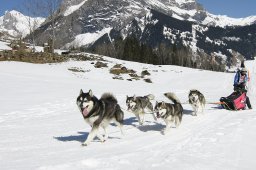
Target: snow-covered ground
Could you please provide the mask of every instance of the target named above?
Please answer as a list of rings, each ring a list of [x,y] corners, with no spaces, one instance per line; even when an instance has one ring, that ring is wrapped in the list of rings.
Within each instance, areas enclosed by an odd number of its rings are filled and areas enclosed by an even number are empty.
[[[12,50],[11,46],[10,48],[10,43],[4,42],[5,41],[0,41],[0,51],[7,50]],[[43,47],[39,46],[35,46],[35,52],[43,52],[44,51]],[[60,54],[63,52],[67,51],[65,50],[55,49],[54,52]],[[33,48],[32,44],[31,46],[28,47],[32,49],[33,49]]]
[[[0,51],[7,50],[11,50],[11,46],[10,48],[9,43],[5,43],[7,42],[0,41]]]
[[[256,115],[255,110],[231,111],[220,109],[217,105],[207,104],[204,115],[200,114],[196,117],[191,116],[191,105],[184,104],[185,113],[180,127],[171,129],[165,136],[160,133],[165,124],[161,119],[156,123],[150,115],[146,115],[146,121],[144,125],[139,127],[134,115],[125,111],[124,137],[121,135],[118,128],[113,126],[109,127],[109,138],[105,143],[101,143],[96,139],[87,147],[82,147],[81,143],[85,140],[91,128],[84,121],[76,105],[76,98],[80,90],[88,91],[90,88],[98,97],[105,92],[112,92],[117,98],[122,108],[126,108],[125,103],[126,95],[146,95],[150,93],[154,94],[157,101],[169,101],[162,94],[170,91],[175,92],[182,102],[186,102],[189,90],[195,88],[201,91],[206,97],[207,102],[217,102],[220,97],[229,95],[232,91],[233,73],[223,73],[199,70],[174,66],[155,66],[106,58],[108,62],[109,68],[101,68],[97,69],[93,67],[92,61],[84,62],[71,61],[66,63],[56,64],[34,64],[14,62],[0,62],[0,140],[0,164],[1,170],[10,169],[19,169],[23,170],[34,169],[42,170],[49,169],[55,170],[76,169],[120,169],[124,170],[137,169],[210,169],[214,170],[219,169],[255,169],[256,165],[255,159],[256,155]],[[113,80],[108,69],[116,63],[123,63],[126,67],[136,70],[139,74],[142,69],[149,70],[152,84],[142,81]],[[256,108],[255,81],[255,61],[245,63],[251,69],[250,97],[253,107]],[[80,68],[86,71],[77,73],[67,70],[74,67]]]

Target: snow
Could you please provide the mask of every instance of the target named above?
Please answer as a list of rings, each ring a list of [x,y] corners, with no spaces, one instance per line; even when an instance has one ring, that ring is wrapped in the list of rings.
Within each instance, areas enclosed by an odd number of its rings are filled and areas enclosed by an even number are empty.
[[[75,47],[79,47],[84,45],[88,45],[94,42],[98,39],[105,34],[110,32],[112,28],[110,27],[108,27],[94,33],[90,33],[80,34],[75,37],[75,41],[74,39],[72,42],[65,45],[66,48]]]
[[[172,32],[173,31],[178,33],[179,30],[172,30],[172,29],[165,26],[164,26],[163,30],[163,34],[165,37],[165,38],[170,40],[172,44],[174,44],[177,38],[175,33],[174,35]]]
[[[0,16],[0,25],[4,24],[3,23],[3,16]]]
[[[56,64],[33,64],[18,62],[0,62],[0,97],[0,164],[1,170],[14,169],[24,170],[31,169],[39,170],[92,169],[121,169],[125,170],[136,169],[169,169],[173,167],[177,169],[206,169],[210,170],[221,169],[254,169],[256,165],[255,159],[256,139],[256,117],[255,110],[231,111],[220,109],[217,105],[207,104],[204,114],[200,114],[196,117],[191,116],[191,106],[187,104],[183,105],[185,113],[181,124],[179,128],[172,128],[168,134],[163,135],[159,132],[166,126],[162,120],[155,122],[150,115],[146,115],[146,123],[140,127],[133,114],[125,111],[124,137],[120,135],[118,127],[109,126],[109,138],[105,143],[101,143],[96,139],[87,147],[82,147],[80,143],[85,140],[91,128],[84,122],[75,102],[80,89],[87,91],[91,89],[98,98],[103,92],[112,92],[117,98],[122,108],[126,108],[125,103],[126,95],[145,95],[150,93],[154,94],[157,101],[169,101],[164,97],[163,93],[171,91],[175,92],[182,102],[186,102],[189,90],[195,88],[201,91],[206,97],[207,102],[217,102],[220,97],[229,95],[232,91],[234,73],[213,72],[175,66],[158,66],[118,60],[104,57],[110,68],[95,69],[91,61],[72,61]],[[150,78],[154,83],[150,84],[140,80],[136,81],[114,80],[108,70],[116,63],[124,64],[127,68],[134,69],[139,73],[146,68],[151,74]],[[256,105],[255,76],[256,61],[246,61],[246,66],[251,70],[251,81],[249,85],[249,94],[254,109]],[[67,69],[73,67],[82,68],[85,72],[74,73]]]
[[[7,50],[12,50],[12,48],[8,45],[10,44],[6,42],[0,41],[0,51]],[[44,51],[43,47],[39,46],[35,46],[35,52],[43,52]],[[65,50],[55,49],[54,52],[60,54],[65,51],[67,50]],[[33,48],[32,44],[29,48]]]
[[[220,57],[224,60],[222,61],[227,61],[227,56],[223,54],[219,51],[220,52],[215,52],[213,53],[215,57],[216,56]]]
[[[155,0],[149,0],[145,2],[150,6],[155,6],[159,8],[163,9],[167,11],[172,11],[173,13],[172,17],[173,17],[180,20],[184,20],[185,17],[187,21],[197,22],[193,17],[199,12],[201,12],[196,9],[187,10],[181,6],[187,6],[184,4],[197,3],[195,0],[174,0],[167,2],[164,3],[163,1]],[[202,11],[202,12],[206,12],[206,17],[202,22],[201,24],[206,25],[215,25],[220,27],[233,26],[244,26],[254,24],[256,21],[256,16],[250,16],[243,18],[232,18],[228,16],[224,15],[218,15],[212,14],[206,11]]]
[[[213,23],[217,26],[221,27],[232,26],[244,26],[254,24],[256,20],[256,16],[251,16],[243,18],[232,18],[225,15],[217,15],[211,14],[207,12],[207,16],[202,23],[203,24],[205,25]]]
[[[8,43],[1,41],[0,42],[0,51],[5,50],[11,50],[11,47],[9,47],[9,43]]]
[[[87,0],[85,0],[80,3],[79,4],[68,7],[68,9],[66,9],[66,11],[62,14],[65,16],[67,16],[71,14],[80,8]]]
[[[195,0],[176,0],[174,1],[180,5],[191,2],[195,2]]]
[[[25,37],[28,33],[29,35],[29,20],[31,20],[32,25],[34,24],[36,29],[38,27],[45,21],[45,18],[39,17],[31,18],[33,17],[26,16],[19,12],[14,10],[10,10],[12,11],[6,11],[4,16],[1,16],[0,19],[0,31],[5,32],[6,32],[11,35],[16,37],[19,36]]]
[[[241,41],[241,38],[237,37],[236,37],[223,37],[223,39],[230,41],[238,41],[236,42]]]

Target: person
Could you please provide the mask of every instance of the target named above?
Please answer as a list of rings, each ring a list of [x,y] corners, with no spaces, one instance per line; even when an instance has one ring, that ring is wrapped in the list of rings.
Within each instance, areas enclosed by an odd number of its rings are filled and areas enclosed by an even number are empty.
[[[247,90],[247,86],[246,86],[248,81],[247,70],[245,67],[243,67],[237,71],[234,79],[234,85],[233,83],[234,89],[234,91],[245,92],[246,94]],[[250,97],[246,96],[246,104],[249,109],[252,109],[249,98]]]

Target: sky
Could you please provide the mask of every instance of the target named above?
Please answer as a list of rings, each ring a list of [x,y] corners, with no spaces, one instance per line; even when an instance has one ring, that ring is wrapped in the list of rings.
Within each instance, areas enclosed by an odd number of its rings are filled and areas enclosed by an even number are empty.
[[[218,14],[222,15],[226,15],[230,17],[237,18],[241,18],[253,15],[256,15],[256,8],[255,10],[256,4],[256,0],[196,0],[203,5],[206,10],[213,14],[218,15]],[[20,11],[25,7],[21,4],[23,4],[25,0],[0,0],[0,16],[4,15],[5,10],[10,10],[14,9]]]
[[[4,15],[4,12],[8,10],[14,10],[21,11],[23,7],[23,3],[26,1],[23,0],[0,0],[0,16]]]
[[[221,15],[226,15],[230,17],[236,18],[240,18],[247,17],[252,15],[256,15],[256,8],[255,10],[256,4],[256,0],[198,0],[196,1],[203,5],[204,8],[209,12],[216,15],[220,14]]]

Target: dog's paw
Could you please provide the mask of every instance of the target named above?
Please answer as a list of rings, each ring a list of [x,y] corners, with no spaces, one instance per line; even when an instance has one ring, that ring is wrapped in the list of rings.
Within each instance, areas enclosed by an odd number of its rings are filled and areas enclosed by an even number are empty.
[[[82,143],[81,146],[88,146],[88,144],[86,143]]]
[[[197,114],[196,113],[192,113],[192,116],[197,116]]]
[[[161,133],[162,135],[166,135],[166,130],[162,130]]]

